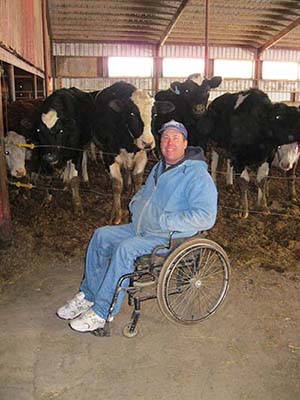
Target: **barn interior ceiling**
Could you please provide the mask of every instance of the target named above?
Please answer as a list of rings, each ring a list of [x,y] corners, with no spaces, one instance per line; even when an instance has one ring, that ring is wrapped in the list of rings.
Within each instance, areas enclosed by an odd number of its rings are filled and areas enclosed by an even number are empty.
[[[188,44],[216,46],[238,46],[256,48],[259,52],[271,47],[277,47],[293,49],[300,49],[300,1],[296,0],[283,1],[279,0],[113,0],[48,0],[50,29],[53,40],[57,42],[104,42],[149,43],[158,45],[169,44]]]

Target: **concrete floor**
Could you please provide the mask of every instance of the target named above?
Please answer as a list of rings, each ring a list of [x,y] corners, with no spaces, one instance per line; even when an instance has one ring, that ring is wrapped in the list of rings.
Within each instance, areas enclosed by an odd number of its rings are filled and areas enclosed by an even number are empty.
[[[67,322],[56,319],[55,310],[77,291],[82,272],[82,260],[70,260],[67,264],[46,264],[3,289],[0,299],[1,330],[0,335],[0,400],[75,400],[103,399],[110,400],[178,400],[300,400],[299,284],[273,272],[261,272],[233,273],[230,291],[225,305],[217,314],[199,325],[188,327],[172,324],[162,316],[154,300],[143,304],[139,335],[132,339],[122,337],[122,329],[130,317],[130,308],[124,303],[122,310],[113,323],[112,337],[106,338],[97,338],[90,334],[82,334],[71,331]]]

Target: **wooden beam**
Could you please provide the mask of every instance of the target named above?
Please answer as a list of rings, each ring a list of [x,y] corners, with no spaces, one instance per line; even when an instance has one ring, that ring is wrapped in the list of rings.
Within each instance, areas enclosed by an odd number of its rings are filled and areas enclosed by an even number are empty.
[[[258,52],[261,53],[266,50],[273,46],[291,31],[300,25],[300,17],[290,24],[280,32],[274,36],[258,49]]]
[[[0,43],[0,59],[5,62],[9,64],[11,64],[18,68],[22,69],[33,74],[35,74],[41,77],[42,78],[44,77],[44,73],[38,68],[34,66],[26,61],[19,55],[15,52],[12,52],[6,48],[3,44]]]
[[[15,101],[16,99],[15,81],[14,65],[10,64],[8,66],[8,79],[9,91],[9,95],[10,101]]]
[[[0,84],[0,247],[4,247],[10,244],[12,239],[12,229],[10,212],[8,192],[7,189],[7,182],[6,163],[4,149],[4,136],[3,123],[2,92],[2,88]],[[0,68],[0,77],[4,71]]]
[[[171,32],[175,26],[184,10],[184,9],[190,0],[183,0],[177,11],[174,15],[172,19],[167,27],[165,31],[161,37],[158,43],[158,46],[163,46]]]

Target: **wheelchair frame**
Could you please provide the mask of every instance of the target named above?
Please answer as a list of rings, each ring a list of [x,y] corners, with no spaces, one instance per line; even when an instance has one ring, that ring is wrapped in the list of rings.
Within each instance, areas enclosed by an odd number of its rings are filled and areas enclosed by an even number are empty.
[[[125,274],[119,279],[106,320],[105,326],[92,332],[96,336],[110,336],[110,320],[120,291],[125,290],[128,295],[128,304],[134,306],[130,320],[123,330],[123,335],[129,338],[136,336],[138,332],[137,324],[140,316],[141,302],[152,299],[157,298],[159,307],[163,315],[173,322],[186,325],[198,323],[206,319],[217,311],[223,302],[228,292],[230,272],[230,263],[226,253],[222,247],[214,241],[204,238],[205,233],[200,233],[190,238],[170,239],[168,246],[157,246],[150,255],[141,256],[135,262],[135,270],[131,273]],[[156,294],[139,295],[151,286],[156,286]],[[129,279],[129,285],[123,288],[122,283]],[[160,254],[161,250],[168,250],[168,253]]]

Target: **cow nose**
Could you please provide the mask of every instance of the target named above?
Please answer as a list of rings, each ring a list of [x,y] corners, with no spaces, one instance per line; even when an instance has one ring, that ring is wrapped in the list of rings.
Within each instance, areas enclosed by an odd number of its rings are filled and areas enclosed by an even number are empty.
[[[146,142],[143,141],[142,144],[143,144],[143,148],[146,150],[148,150],[152,149],[153,145],[153,142],[150,143]]]
[[[47,153],[44,157],[44,158],[48,163],[53,164],[57,163],[57,157],[52,153]]]
[[[202,114],[204,113],[206,108],[205,107],[203,104],[196,104],[198,105],[194,106],[194,112],[197,114]]]
[[[292,166],[288,163],[281,162],[280,164],[281,168],[282,169],[286,171],[289,171],[287,170],[291,169]]]
[[[21,169],[17,169],[16,172],[16,176],[18,177],[22,177],[26,176],[26,169],[24,168],[19,168]]]

